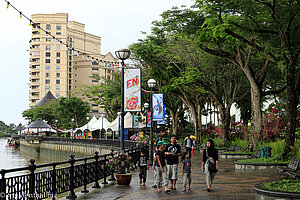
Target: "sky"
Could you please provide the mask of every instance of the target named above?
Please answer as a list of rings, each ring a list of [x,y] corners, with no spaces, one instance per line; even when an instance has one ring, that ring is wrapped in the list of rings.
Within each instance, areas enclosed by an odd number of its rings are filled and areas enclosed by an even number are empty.
[[[101,53],[104,54],[111,51],[114,55],[115,50],[126,47],[131,44],[145,37],[141,32],[146,32],[148,35],[151,31],[152,21],[161,19],[159,15],[175,6],[179,7],[182,5],[191,6],[194,0],[83,0],[53,0],[49,1],[41,0],[10,0],[10,3],[31,19],[31,14],[44,14],[65,13],[69,13],[69,21],[77,21],[85,24],[85,31],[102,37],[102,44]],[[0,101],[0,120],[7,124],[13,123],[16,124],[27,122],[22,118],[22,112],[29,108],[29,41],[31,38],[31,28],[28,21],[24,17],[20,19],[19,13],[10,7],[6,9],[7,4],[4,0],[0,0],[0,88],[1,92]]]

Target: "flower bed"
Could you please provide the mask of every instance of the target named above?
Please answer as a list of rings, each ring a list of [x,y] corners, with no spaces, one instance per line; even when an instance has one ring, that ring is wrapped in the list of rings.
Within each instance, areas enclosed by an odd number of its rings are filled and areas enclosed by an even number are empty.
[[[284,180],[268,182],[262,183],[254,186],[254,189],[256,193],[256,198],[259,199],[279,199],[283,200],[292,199],[300,199],[300,180],[285,180],[284,178]]]

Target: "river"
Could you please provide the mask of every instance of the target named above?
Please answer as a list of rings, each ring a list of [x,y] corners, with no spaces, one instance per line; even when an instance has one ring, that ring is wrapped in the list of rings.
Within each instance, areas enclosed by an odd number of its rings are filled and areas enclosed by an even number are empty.
[[[42,149],[41,148],[40,153],[36,152],[33,148],[21,145],[20,147],[13,147],[8,145],[7,143],[7,139],[3,138],[0,138],[0,169],[6,169],[22,167],[28,166],[29,164],[30,159],[35,159],[35,164],[49,163],[52,162],[56,161],[57,162],[62,161],[69,160],[71,154],[75,154],[75,158],[80,158],[85,156],[83,154],[73,153],[61,151],[55,151],[46,149]]]

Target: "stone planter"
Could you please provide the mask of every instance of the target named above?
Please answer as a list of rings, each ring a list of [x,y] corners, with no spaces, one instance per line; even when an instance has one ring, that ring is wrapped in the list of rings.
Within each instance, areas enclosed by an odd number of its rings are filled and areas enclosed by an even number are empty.
[[[247,173],[264,174],[268,174],[275,175],[279,174],[279,171],[275,168],[278,166],[287,166],[287,164],[285,163],[279,163],[273,164],[265,163],[267,164],[255,163],[247,163],[237,162],[236,160],[235,165],[235,172],[243,173]]]
[[[257,200],[293,200],[300,199],[300,193],[284,192],[279,192],[267,190],[268,189],[264,188],[262,184],[257,184],[259,185],[256,185],[252,188],[255,190],[256,194],[256,196],[255,194]]]
[[[219,153],[219,157],[223,159],[247,159],[251,158],[252,154],[248,153],[250,154],[235,153]]]
[[[132,177],[132,173],[129,173],[125,174],[116,174],[116,177],[118,185],[130,185],[130,184]]]

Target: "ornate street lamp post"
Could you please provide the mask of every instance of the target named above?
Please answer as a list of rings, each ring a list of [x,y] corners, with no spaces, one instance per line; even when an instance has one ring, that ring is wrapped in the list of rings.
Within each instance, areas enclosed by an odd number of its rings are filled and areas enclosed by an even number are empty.
[[[129,49],[120,49],[115,52],[116,57],[121,60],[122,67],[121,68],[121,82],[122,80],[121,87],[121,132],[120,149],[122,151],[124,151],[125,147],[124,149],[124,64],[124,60],[128,59],[131,53]]]
[[[87,135],[89,132],[88,125],[89,121],[89,117],[88,116],[86,117],[87,123]],[[86,133],[84,136],[84,139],[86,139]]]
[[[150,97],[150,107],[151,115],[150,120],[151,118],[150,125],[150,161],[152,165],[153,159],[153,107],[152,102],[153,104],[152,99],[152,90],[156,85],[156,81],[153,79],[149,79],[147,82],[148,86],[151,90]]]

